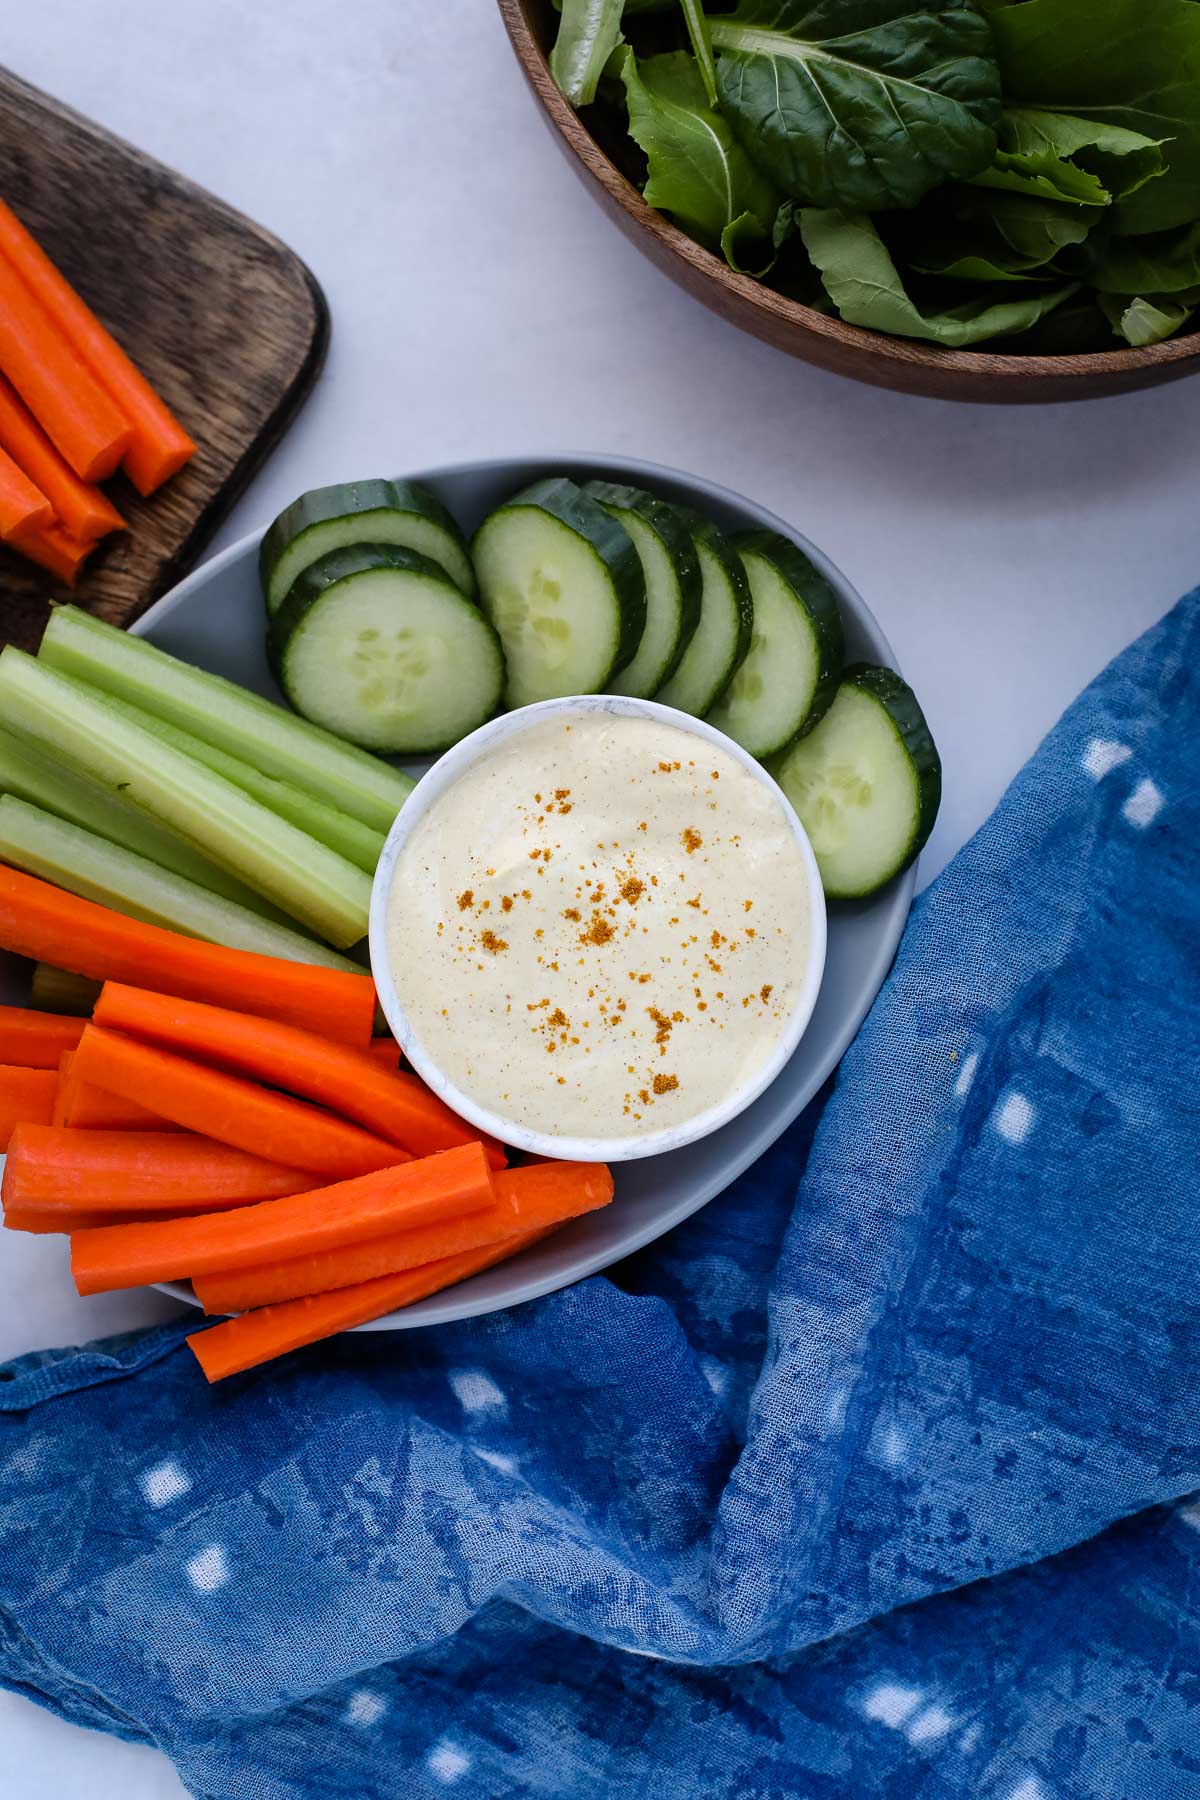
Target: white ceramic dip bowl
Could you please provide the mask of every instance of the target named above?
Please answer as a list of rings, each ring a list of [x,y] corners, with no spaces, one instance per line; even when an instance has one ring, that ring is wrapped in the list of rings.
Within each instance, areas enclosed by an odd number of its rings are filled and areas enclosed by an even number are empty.
[[[820,877],[809,842],[793,809],[767,771],[727,736],[702,721],[653,702],[617,696],[597,695],[550,700],[502,715],[459,742],[425,774],[390,830],[376,873],[371,901],[369,942],[372,970],[383,1012],[407,1060],[429,1086],[453,1110],[476,1127],[521,1151],[569,1160],[626,1161],[676,1150],[711,1134],[744,1110],[769,1086],[795,1052],[816,1004],[825,962],[826,916]],[[513,761],[506,753],[527,733],[531,748],[546,741],[546,728],[596,718],[641,720],[683,734],[701,751],[709,745],[740,766],[769,795],[769,811],[787,838],[789,873],[799,878],[799,890],[794,893],[795,914],[803,922],[804,940],[799,976],[791,966],[787,968],[787,1007],[771,1010],[772,1025],[758,1035],[769,1040],[764,1052],[759,1045],[751,1062],[727,1089],[711,1097],[703,1109],[655,1128],[650,1110],[656,1103],[644,1084],[639,1087],[645,1106],[638,1101],[639,1084],[654,1081],[651,1058],[655,1044],[665,1056],[664,1038],[643,1025],[639,1034],[637,1074],[630,1065],[630,1093],[617,1097],[610,1111],[616,1126],[629,1121],[629,1129],[571,1135],[538,1126],[522,1116],[519,1102],[507,1111],[502,1093],[482,1095],[448,1073],[441,1064],[458,1056],[457,1044],[448,1054],[449,1033],[466,1042],[481,1020],[472,1018],[470,1005],[461,1003],[451,983],[454,956],[483,972],[489,951],[507,951],[509,941],[500,934],[527,931],[521,916],[525,904],[519,896],[504,895],[494,910],[478,911],[482,904],[464,878],[462,895],[456,900],[457,874],[447,888],[440,872],[441,896],[431,902],[430,881],[423,880],[420,894],[415,895],[411,928],[418,934],[411,945],[410,991],[406,1002],[406,976],[397,977],[396,958],[391,947],[391,929],[405,931],[403,892],[398,892],[395,914],[392,905],[393,887],[406,879],[405,854],[410,845],[428,855],[429,840],[441,825],[436,817],[427,833],[421,828],[451,790],[494,771],[499,763]],[[540,1063],[540,1053],[580,1042],[580,1038],[559,1034],[556,1045],[555,1013],[537,1010],[553,1005],[553,1000],[537,998],[538,974],[530,980],[527,969],[524,986],[511,994],[511,1006],[501,1009],[511,1015],[499,1027],[515,1056],[537,1060],[537,1067],[549,1070],[557,1065]],[[701,922],[700,907],[685,897],[692,882],[682,872],[691,866],[682,858],[679,879],[684,882],[673,917],[687,944],[697,945],[684,960],[708,964],[697,972],[710,983],[726,1010],[733,1004],[715,982],[731,982],[732,975],[711,976],[708,970],[732,967],[709,953],[709,941],[721,957],[728,939]],[[640,923],[634,924],[632,909],[604,905],[598,912],[590,905],[596,876],[582,876],[580,908],[564,914],[583,927],[577,942],[588,947],[589,916],[603,938],[615,932],[604,920],[618,917],[621,931],[637,948]],[[682,1067],[684,1084],[690,1059],[705,1058],[705,1087],[721,1081],[721,1046],[715,1033],[707,1033],[702,1044],[694,1031],[686,1043],[677,1037],[665,1067]],[[609,983],[609,1002],[621,1008],[620,1027],[628,1031],[629,1022],[652,1010],[643,1002],[654,999],[655,987],[641,987],[654,977],[623,970],[632,986],[621,985],[619,998],[612,1000],[617,989]],[[444,1046],[439,1053],[428,1040],[434,1020],[430,1010],[430,993],[437,984],[433,977],[422,1002],[417,1002],[417,983],[425,984],[425,969],[441,968],[446,978],[445,997],[450,1003],[446,1025],[437,1024]],[[567,825],[557,814],[552,793],[556,785],[553,766],[546,766],[538,784],[547,788],[545,806],[550,820],[532,831],[535,840],[548,839]],[[528,867],[504,884],[524,883],[526,902],[531,885],[537,895],[538,852],[535,844]],[[605,902],[615,899],[613,859],[606,844],[600,872],[609,876]],[[754,994],[738,1001],[739,1005],[753,1005],[760,1019],[766,1017],[768,986],[760,1003]],[[447,857],[453,870],[464,870],[460,846],[447,844]],[[598,1029],[617,1020],[596,1018],[587,1021],[598,1044],[605,1034]],[[656,896],[636,880],[632,888],[662,908],[663,888]],[[716,1018],[700,1020],[708,1005],[686,1015],[693,1024],[715,1025]],[[705,817],[699,800],[684,803],[702,825]],[[670,1040],[671,1023],[659,1013],[658,1032]],[[590,950],[598,970],[604,966],[604,950]],[[753,951],[760,969],[765,947],[761,941]],[[719,758],[700,756],[696,766],[706,768]],[[637,838],[626,859],[634,870]],[[576,1074],[586,1074],[589,1067],[575,1058]],[[684,832],[685,845],[694,837],[699,848],[700,833]],[[679,1077],[658,1076],[675,1088]],[[739,1019],[725,1011],[735,1030]],[[488,1029],[495,1032],[493,1005]],[[557,1076],[538,1077],[543,1086]],[[654,768],[668,770],[668,763],[657,763]],[[557,1067],[567,1066],[565,1057],[559,1057]],[[746,930],[747,940],[755,937],[754,929]],[[535,948],[526,936],[525,951]],[[566,1026],[565,1016],[558,1012],[558,1022]],[[534,795],[528,801],[532,821]],[[444,914],[435,925],[433,912]],[[708,779],[707,775],[690,778],[695,782]],[[422,875],[429,875],[428,864],[423,863]],[[702,989],[692,988],[698,1002]],[[564,811],[570,813],[571,802],[564,802]],[[494,958],[497,970],[502,967],[499,956]],[[567,937],[578,936],[573,925]],[[682,758],[669,765],[678,769]],[[676,1114],[680,1103],[672,1097]],[[750,904],[745,903],[749,926]],[[605,1067],[611,1075],[611,1058]]]

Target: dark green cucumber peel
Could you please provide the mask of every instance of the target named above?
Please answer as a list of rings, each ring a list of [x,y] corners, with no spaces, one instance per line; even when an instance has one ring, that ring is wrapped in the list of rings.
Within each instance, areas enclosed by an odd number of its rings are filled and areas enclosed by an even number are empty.
[[[686,527],[695,545],[704,548],[720,565],[730,585],[737,613],[737,633],[732,655],[721,683],[710,692],[699,716],[703,717],[719,700],[749,653],[753,631],[754,609],[745,569],[728,535],[703,514],[693,508],[674,502],[676,515]],[[701,600],[703,600],[703,568],[701,564]]]
[[[451,513],[431,490],[416,482],[378,478],[364,481],[325,486],[305,492],[280,513],[265,534],[259,553],[260,582],[269,613],[276,612],[287,591],[277,592],[276,569],[286,554],[295,563],[297,553],[303,556],[305,537],[318,540],[306,562],[296,564],[295,573],[329,551],[318,547],[324,528],[344,521],[355,542],[394,541],[385,534],[372,531],[372,525],[386,514],[397,524],[407,516],[445,535],[448,549],[447,562],[438,566],[470,596],[474,594],[474,578],[466,539]]]
[[[841,683],[855,686],[878,701],[885,710],[916,772],[919,795],[920,822],[917,836],[912,845],[910,862],[917,857],[931,834],[939,812],[942,793],[942,768],[940,756],[915,693],[898,673],[883,666],[860,663],[847,666],[842,672]]]
[[[674,567],[680,594],[680,631],[673,653],[660,675],[657,686],[663,686],[674,673],[694,633],[700,617],[702,582],[699,560],[688,527],[679,510],[672,504],[644,490],[629,484],[592,480],[582,490],[614,517],[628,511],[641,518],[659,537]],[[613,672],[619,674],[624,662]]]

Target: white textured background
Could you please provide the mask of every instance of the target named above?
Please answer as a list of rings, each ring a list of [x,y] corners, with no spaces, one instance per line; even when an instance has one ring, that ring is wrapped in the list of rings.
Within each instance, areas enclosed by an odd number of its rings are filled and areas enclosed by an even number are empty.
[[[631,454],[699,472],[751,495],[806,531],[840,564],[878,614],[926,708],[947,769],[944,810],[922,867],[928,879],[983,819],[1043,734],[1086,681],[1200,576],[1196,490],[1200,381],[1079,407],[982,409],[889,395],[816,372],[732,330],[675,289],[601,215],[555,148],[523,85],[490,0],[357,0],[351,7],[326,0],[59,0],[51,7],[8,9],[2,54],[14,70],[191,176],[278,233],[308,261],[326,290],[335,322],[331,354],[314,397],[216,541],[220,548],[312,484],[488,455],[576,450]],[[11,1695],[0,1695],[0,1798],[164,1800],[183,1791],[160,1756],[66,1726]],[[0,1266],[0,1356],[120,1329],[171,1310],[168,1302],[129,1296],[80,1303],[70,1290],[60,1244],[8,1242]]]

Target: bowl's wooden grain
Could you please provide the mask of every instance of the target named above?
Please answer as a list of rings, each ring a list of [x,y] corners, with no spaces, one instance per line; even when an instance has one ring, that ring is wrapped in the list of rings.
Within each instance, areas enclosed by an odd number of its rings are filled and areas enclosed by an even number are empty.
[[[734,272],[651,207],[608,157],[556,86],[545,59],[559,17],[548,0],[498,0],[500,12],[520,65],[555,136],[617,224],[659,267],[716,313],[788,353],[836,373],[882,387],[939,398],[973,402],[1043,403],[1107,396],[1172,381],[1200,369],[1200,331],[1153,346],[1065,356],[1008,355],[987,351],[952,351],[851,326],[780,295],[754,279]]]

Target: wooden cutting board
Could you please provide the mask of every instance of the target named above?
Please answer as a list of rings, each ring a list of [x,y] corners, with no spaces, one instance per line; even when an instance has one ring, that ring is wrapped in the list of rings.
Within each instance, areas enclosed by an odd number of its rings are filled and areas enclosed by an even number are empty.
[[[72,598],[109,621],[126,625],[187,572],[222,518],[282,434],[313,384],[325,354],[330,326],[324,296],[308,268],[275,237],[189,181],[0,68],[0,192],[155,386],[200,446],[194,461],[146,501],[120,476],[105,486],[131,530],[110,537],[86,564]],[[0,641],[36,649],[53,599],[70,597],[64,585],[0,547]]]

